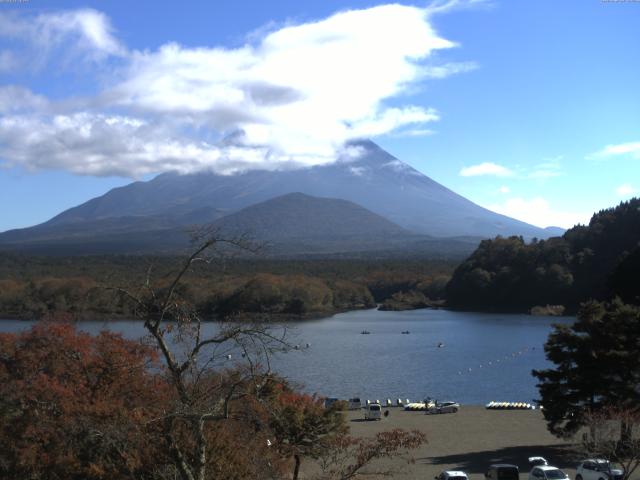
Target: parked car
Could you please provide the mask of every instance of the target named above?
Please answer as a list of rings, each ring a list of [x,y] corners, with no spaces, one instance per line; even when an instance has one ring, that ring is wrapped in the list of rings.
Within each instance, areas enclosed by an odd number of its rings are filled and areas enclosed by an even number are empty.
[[[614,469],[609,461],[605,459],[586,459],[579,464],[576,470],[576,480],[622,480],[624,473],[622,469]]]
[[[459,470],[445,470],[439,473],[441,474],[434,477],[435,480],[470,480],[466,473],[462,472]]]
[[[443,471],[438,475],[433,478],[436,480],[468,480],[468,477],[466,473],[462,471],[457,471],[451,470],[453,471]]]
[[[485,478],[488,480],[519,480],[519,470],[516,465],[508,464],[491,464],[485,474]]]
[[[382,409],[381,405],[373,403],[375,404],[373,404],[368,405],[365,409],[365,420],[381,420],[382,418]]]
[[[427,409],[426,412],[428,414],[454,413],[456,413],[460,407],[459,403],[451,401],[440,402],[436,401],[433,406]]]
[[[548,465],[540,465],[536,466],[530,471],[528,479],[531,480],[568,480],[569,476],[564,472],[556,467]]]
[[[349,404],[348,406],[349,410],[359,410],[362,406],[362,404],[361,399],[356,397],[357,398],[353,398],[349,399]]]

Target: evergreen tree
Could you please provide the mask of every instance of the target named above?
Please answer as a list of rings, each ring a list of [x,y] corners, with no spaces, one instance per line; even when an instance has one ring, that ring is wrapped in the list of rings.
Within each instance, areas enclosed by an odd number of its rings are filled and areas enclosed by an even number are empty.
[[[540,382],[538,386],[541,397],[540,403],[550,431],[559,436],[570,436],[585,424],[585,414],[613,406],[640,409],[640,308],[624,304],[618,298],[607,305],[592,301],[583,304],[574,325],[556,325],[545,346],[546,358],[556,365],[554,369],[534,370],[533,374]]]
[[[569,230],[562,236],[527,243],[521,237],[497,238],[482,241],[474,253],[460,265],[456,269],[446,288],[446,299],[450,308],[497,311],[527,311],[538,305],[564,305],[569,312],[575,312],[586,299],[609,300],[618,295],[628,303],[640,304],[640,292],[636,278],[640,262],[640,198],[636,198],[609,209],[594,214],[588,226],[577,226]]]

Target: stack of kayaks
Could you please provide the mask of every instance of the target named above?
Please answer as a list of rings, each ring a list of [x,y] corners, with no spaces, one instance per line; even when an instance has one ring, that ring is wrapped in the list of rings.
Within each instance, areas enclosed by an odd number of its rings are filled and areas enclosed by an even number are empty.
[[[404,410],[411,411],[423,411],[427,409],[425,403],[421,402],[416,402],[418,403],[409,403],[404,406]]]
[[[404,410],[415,411],[425,411],[427,410],[435,407],[435,403],[432,401],[428,402],[430,403],[419,402],[413,403],[407,403],[404,408]]]
[[[532,410],[536,408],[534,405],[528,403],[520,402],[498,402],[492,401],[486,405],[486,409],[490,409],[505,410],[509,409],[511,410],[515,409],[520,410]]]

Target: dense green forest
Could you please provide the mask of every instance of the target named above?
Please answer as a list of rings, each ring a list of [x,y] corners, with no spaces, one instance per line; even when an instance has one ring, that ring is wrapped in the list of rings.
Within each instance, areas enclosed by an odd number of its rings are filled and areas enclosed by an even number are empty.
[[[223,259],[210,263],[196,265],[185,280],[182,294],[207,317],[224,316],[250,316],[267,314],[294,318],[323,315],[350,309],[369,308],[399,295],[438,300],[443,298],[444,288],[455,266],[454,262],[415,260],[275,260],[258,257],[253,258]],[[0,317],[34,319],[61,312],[70,313],[75,319],[106,318],[132,318],[133,306],[118,294],[112,287],[143,287],[148,274],[156,282],[168,281],[184,259],[170,256],[101,256],[43,257],[0,253]]]
[[[628,303],[640,303],[640,283],[637,278],[640,271],[640,199],[636,198],[609,209],[594,214],[588,226],[577,226],[567,231],[563,236],[541,241],[534,239],[528,243],[521,237],[498,238],[483,241],[474,253],[456,269],[446,289],[447,304],[453,308],[498,311],[527,311],[537,305],[564,305],[570,313],[575,312],[580,303],[589,299],[603,300],[618,296]]]

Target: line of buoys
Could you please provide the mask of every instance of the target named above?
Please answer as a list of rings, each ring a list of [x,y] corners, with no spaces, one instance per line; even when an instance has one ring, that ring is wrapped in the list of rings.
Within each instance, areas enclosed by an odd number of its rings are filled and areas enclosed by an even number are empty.
[[[526,347],[523,349],[504,356],[503,360],[499,358],[493,361],[489,361],[485,364],[479,364],[478,369],[481,369],[485,367],[496,366],[502,361],[510,360],[524,354],[528,351],[534,351],[536,347]],[[462,375],[466,373],[470,373],[474,370],[471,366],[469,368],[458,371],[458,375]]]
[[[486,409],[492,409],[503,410],[507,409],[512,410],[533,410],[536,408],[535,405],[523,402],[499,402],[491,401],[486,405]]]

